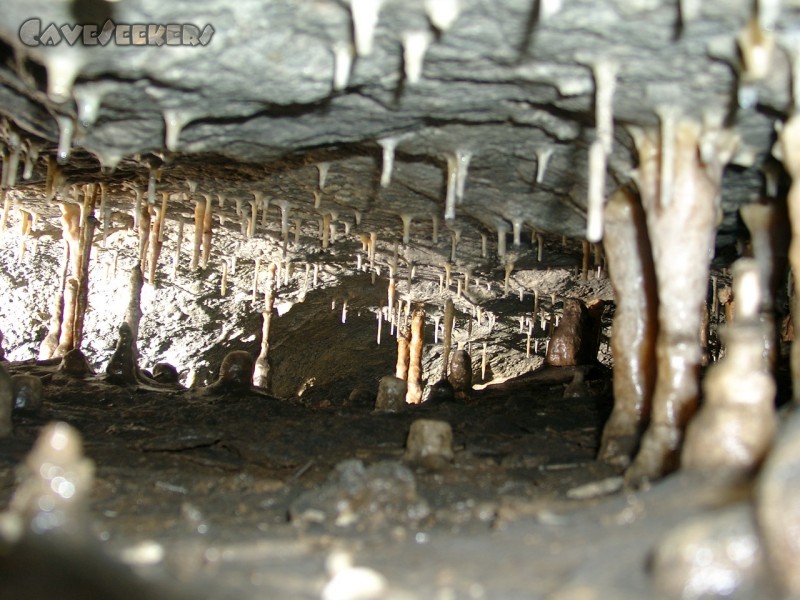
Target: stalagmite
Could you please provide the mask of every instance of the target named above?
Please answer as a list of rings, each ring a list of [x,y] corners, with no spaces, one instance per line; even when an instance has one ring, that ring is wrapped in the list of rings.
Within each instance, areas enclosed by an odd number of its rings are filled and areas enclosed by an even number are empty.
[[[379,346],[381,342],[382,333],[383,319],[383,308],[384,307],[380,306],[377,312],[377,332],[376,341]]]
[[[779,139],[784,165],[792,180],[787,201],[792,234],[789,252],[789,259],[794,281],[794,302],[791,308],[793,323],[800,323],[800,308],[798,304],[800,297],[800,113],[795,113],[783,126],[779,133]],[[800,404],[800,344],[792,343],[790,363],[791,367],[793,396],[795,404]],[[795,98],[796,104],[799,98]]]
[[[468,352],[463,349],[459,349],[453,355],[450,365],[450,371],[447,377],[448,380],[453,387],[456,397],[463,399],[472,391],[472,365],[471,358]]]
[[[443,359],[441,379],[447,379],[451,348],[452,348],[452,333],[454,322],[455,307],[452,301],[449,297],[445,303],[443,342],[442,361]]]
[[[413,311],[411,322],[411,337],[409,345],[409,352],[408,383],[406,401],[409,404],[418,404],[422,401],[423,389],[422,373],[423,369],[422,362],[423,354],[425,313],[424,308],[420,307]]]
[[[696,409],[699,392],[699,369],[702,356],[699,335],[708,282],[709,261],[713,251],[720,199],[719,193],[723,168],[734,151],[737,141],[732,134],[716,131],[706,133],[702,140],[700,127],[692,121],[682,120],[675,125],[673,141],[660,143],[653,131],[632,131],[639,154],[637,181],[647,221],[658,289],[658,335],[656,344],[657,376],[653,398],[652,417],[635,460],[626,473],[626,481],[630,486],[658,478],[677,468],[684,428]],[[665,184],[664,177],[675,176],[675,180]],[[673,165],[662,164],[670,157],[674,157]],[[705,151],[702,160],[698,149],[702,146]],[[663,197],[665,190],[669,191],[670,197]],[[666,146],[672,146],[670,153],[665,151]]]
[[[334,66],[333,87],[334,91],[341,91],[347,88],[351,72],[353,60],[353,48],[351,43],[340,42],[335,44],[332,49],[334,57]]]
[[[61,265],[59,282],[56,293],[53,297],[48,332],[45,338],[40,345],[38,356],[40,360],[48,360],[54,356],[59,343],[61,329],[63,318],[65,299],[65,290],[69,272],[70,264],[70,246],[66,238],[63,243],[64,251]]]
[[[274,309],[275,287],[277,265],[273,263],[269,267],[265,293],[265,309],[262,315],[263,320],[260,353],[256,359],[252,379],[253,385],[269,391],[271,385],[271,367],[269,359],[269,343],[271,320]]]
[[[542,262],[543,258],[544,236],[541,232],[536,234],[537,246],[537,262]]]
[[[504,295],[508,295],[509,290],[510,278],[516,263],[512,260],[505,263],[505,267],[504,290]]]
[[[79,288],[76,300],[76,306],[74,328],[74,348],[82,345],[85,315],[88,304],[90,263],[95,229],[97,222],[93,215],[96,198],[93,193],[87,208],[88,215],[85,220],[81,233],[80,258],[80,267],[78,273]]]
[[[251,215],[249,220],[247,229],[246,236],[249,239],[254,237],[256,230],[258,207],[259,209],[259,203],[255,200],[250,201],[251,209]]]
[[[433,39],[431,31],[410,31],[402,33],[402,38],[405,78],[409,85],[416,85],[421,80],[425,54]]]
[[[438,215],[432,215],[432,235],[431,240],[434,245],[439,243],[439,219]]]
[[[687,428],[686,439],[681,457],[684,468],[716,473],[721,471],[745,474],[760,466],[771,446],[776,424],[774,405],[777,385],[768,370],[771,366],[764,356],[764,339],[770,325],[761,321],[761,284],[758,264],[753,259],[741,259],[733,265],[734,289],[736,319],[724,329],[726,356],[710,369],[703,381],[704,397],[703,406]]]
[[[75,125],[72,117],[64,115],[57,115],[56,119],[59,129],[59,139],[57,151],[57,160],[61,165],[68,161],[71,151],[72,144]]]
[[[350,0],[350,8],[352,17],[355,47],[358,56],[362,57],[370,55],[372,53],[375,30],[377,26],[380,12],[383,0]]]
[[[625,467],[629,465],[650,414],[652,395],[655,382],[655,343],[657,331],[657,306],[655,280],[644,212],[638,199],[628,189],[621,189],[610,197],[604,212],[606,235],[605,243],[616,304],[616,309],[611,330],[612,354],[614,358],[613,388],[614,392],[614,409],[605,426],[598,458],[607,463]]]
[[[201,267],[204,269],[207,268],[210,257],[212,246],[213,211],[212,206],[211,196],[207,194],[205,209],[203,216],[203,227]]]
[[[138,358],[135,346],[136,342],[131,329],[128,323],[124,322],[118,328],[119,336],[118,341],[114,352],[106,368],[106,380],[110,383],[116,385],[135,385],[138,377]]]
[[[589,241],[583,239],[582,244],[582,258],[581,277],[581,281],[588,281],[588,276],[590,261],[590,245]]]
[[[461,0],[425,0],[425,12],[432,25],[441,32],[447,31],[457,19],[461,11]]]
[[[139,219],[139,223],[138,240],[139,238],[138,248],[139,266],[143,273],[146,272],[146,262],[150,239],[151,213],[150,207],[145,203],[140,206],[141,214]]]
[[[451,249],[450,262],[455,264],[457,257],[457,251],[458,245],[461,237],[462,229],[452,229],[451,245]]]
[[[408,377],[410,354],[410,332],[408,328],[398,326],[397,333],[397,359],[395,376],[400,379],[407,381]]]
[[[64,309],[59,341],[58,346],[53,356],[60,357],[70,350],[74,349],[74,329],[75,317],[77,306],[77,299],[79,284],[76,278],[72,277],[67,280],[64,291]]]

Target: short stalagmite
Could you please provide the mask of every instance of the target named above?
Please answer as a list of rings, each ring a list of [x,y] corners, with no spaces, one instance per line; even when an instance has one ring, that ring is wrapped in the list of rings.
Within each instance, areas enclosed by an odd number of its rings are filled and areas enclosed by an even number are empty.
[[[462,399],[466,396],[471,393],[473,376],[471,358],[468,352],[463,349],[459,349],[453,355],[448,376],[448,380],[452,386],[456,397]]]
[[[138,367],[136,359],[135,346],[135,339],[131,328],[128,323],[124,322],[119,326],[119,336],[116,348],[106,368],[106,378],[108,382],[117,385],[134,385],[137,381],[137,373]]]
[[[207,391],[218,394],[227,393],[245,393],[251,390],[255,366],[255,362],[252,355],[248,352],[244,351],[232,351],[226,355],[221,364],[218,379],[206,388]]]
[[[605,251],[610,267],[610,275],[616,301],[616,309],[611,331],[611,341],[614,360],[614,409],[604,429],[598,458],[607,463],[625,467],[630,463],[649,415],[655,378],[655,341],[657,330],[657,303],[653,268],[643,211],[638,199],[628,190],[620,190],[609,198],[605,211]]]
[[[735,320],[723,331],[726,348],[726,355],[709,370],[703,382],[704,404],[687,429],[686,438],[681,459],[684,468],[714,472],[748,472],[760,466],[770,447],[776,426],[774,406],[776,385],[769,370],[770,362],[765,358],[764,341],[770,326],[760,319],[760,280],[759,267],[754,259],[740,259],[734,266],[734,295],[737,299]]]

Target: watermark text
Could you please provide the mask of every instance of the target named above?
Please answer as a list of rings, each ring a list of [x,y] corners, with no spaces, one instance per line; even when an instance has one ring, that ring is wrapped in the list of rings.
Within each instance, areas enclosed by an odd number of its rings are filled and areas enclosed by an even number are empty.
[[[31,18],[24,22],[19,29],[19,38],[22,43],[30,47],[67,45],[104,46],[111,44],[119,46],[207,46],[211,41],[215,32],[213,26],[209,24],[202,28],[192,24],[117,24],[109,19],[101,26],[94,24],[64,24],[59,26],[53,23],[44,25],[41,19]]]

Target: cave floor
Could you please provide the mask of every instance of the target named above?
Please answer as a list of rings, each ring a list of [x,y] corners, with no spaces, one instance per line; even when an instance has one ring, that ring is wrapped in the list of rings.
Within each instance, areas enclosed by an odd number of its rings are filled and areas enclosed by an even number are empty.
[[[64,598],[83,598],[87,580],[106,597],[141,598],[140,585],[148,586],[148,598],[319,598],[330,579],[331,556],[347,556],[357,568],[338,572],[352,576],[342,597],[329,587],[324,598],[358,598],[377,571],[386,583],[380,598],[652,598],[647,577],[647,554],[664,534],[687,517],[738,499],[743,491],[686,475],[674,476],[644,492],[619,492],[619,473],[594,461],[601,427],[611,407],[609,374],[598,367],[580,397],[563,399],[572,369],[542,370],[475,393],[468,403],[424,404],[396,414],[373,414],[371,407],[333,402],[310,408],[298,400],[280,400],[257,393],[211,396],[201,390],[168,392],[110,386],[99,379],[45,385],[46,400],[40,416],[15,419],[15,434],[0,441],[0,500],[5,507],[14,490],[16,468],[30,448],[44,422],[66,420],[83,434],[86,453],[97,465],[89,517],[90,541],[67,542],[68,552],[54,554],[35,541],[0,558],[0,597],[14,597],[34,579],[47,597],[50,584]],[[447,420],[453,428],[455,457],[453,463],[417,465],[402,461],[410,423],[419,418]],[[9,365],[11,373],[31,370],[21,363]],[[63,567],[69,574],[45,576]]]

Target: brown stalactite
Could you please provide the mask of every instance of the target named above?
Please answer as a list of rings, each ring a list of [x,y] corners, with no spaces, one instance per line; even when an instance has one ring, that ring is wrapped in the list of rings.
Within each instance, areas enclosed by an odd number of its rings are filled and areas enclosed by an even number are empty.
[[[61,329],[64,310],[64,302],[65,288],[67,280],[70,263],[70,245],[65,239],[63,245],[64,249],[58,286],[53,298],[48,332],[40,347],[38,356],[39,360],[48,360],[54,356],[59,343]]]
[[[74,349],[74,332],[75,316],[77,308],[77,300],[79,284],[78,280],[73,277],[67,280],[64,291],[64,310],[59,341],[59,343],[53,357],[61,357],[69,351]]]

